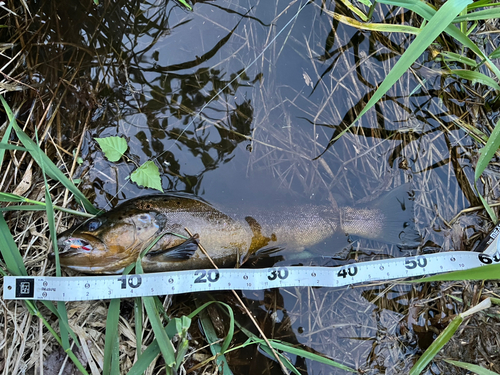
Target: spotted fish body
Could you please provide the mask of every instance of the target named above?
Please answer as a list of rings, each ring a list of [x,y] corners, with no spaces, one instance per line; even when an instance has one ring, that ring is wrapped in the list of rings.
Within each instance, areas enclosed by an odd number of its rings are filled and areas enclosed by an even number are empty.
[[[299,252],[322,243],[333,236],[348,234],[406,246],[418,245],[418,234],[411,225],[413,215],[412,202],[407,193],[407,187],[403,186],[390,193],[369,208],[362,208],[309,205],[278,207],[271,210],[256,209],[250,210],[229,209],[219,210],[197,197],[175,194],[162,194],[134,198],[99,216],[74,227],[60,234],[58,241],[61,265],[82,272],[92,274],[110,274],[119,273],[127,266],[136,261],[140,253],[158,237],[163,236],[142,259],[143,270],[147,272],[207,268],[212,268],[210,261],[198,247],[198,242],[202,244],[218,267],[231,267],[247,259],[269,251]],[[197,237],[191,239],[185,228]]]

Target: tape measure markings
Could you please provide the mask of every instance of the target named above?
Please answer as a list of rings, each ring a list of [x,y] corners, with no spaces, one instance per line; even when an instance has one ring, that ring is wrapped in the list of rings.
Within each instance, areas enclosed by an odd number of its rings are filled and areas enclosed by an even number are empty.
[[[30,299],[60,301],[77,301],[149,296],[207,291],[231,290],[255,290],[272,288],[305,286],[312,287],[340,287],[354,284],[422,276],[472,268],[500,262],[500,256],[473,252],[446,252],[426,255],[355,263],[334,267],[296,266],[288,266],[257,269],[211,269],[128,275],[59,277],[23,277],[5,276],[4,281],[4,299]]]

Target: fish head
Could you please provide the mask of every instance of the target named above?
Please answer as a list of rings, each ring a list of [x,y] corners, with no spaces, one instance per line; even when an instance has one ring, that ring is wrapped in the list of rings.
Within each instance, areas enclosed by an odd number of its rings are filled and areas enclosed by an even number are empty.
[[[158,232],[162,223],[161,215],[154,211],[149,212],[136,209],[112,211],[88,220],[65,231],[58,236],[59,259],[62,266],[84,273],[99,274],[114,274],[119,273],[128,265],[135,261],[140,252],[154,237]],[[56,257],[52,253],[51,258]]]

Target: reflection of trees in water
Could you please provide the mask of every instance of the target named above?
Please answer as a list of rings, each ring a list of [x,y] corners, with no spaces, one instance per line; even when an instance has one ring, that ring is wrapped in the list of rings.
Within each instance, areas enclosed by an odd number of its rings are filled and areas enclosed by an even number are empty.
[[[250,136],[253,109],[249,99],[234,99],[241,89],[250,88],[253,83],[247,75],[242,73],[242,67],[232,73],[228,63],[217,69],[205,67],[207,62],[215,56],[218,64],[217,56],[226,54],[227,45],[241,21],[246,15],[238,15],[236,25],[203,53],[188,61],[163,66],[158,58],[158,51],[151,50],[159,38],[145,24],[129,31],[136,35],[135,44],[122,46],[119,56],[128,56],[123,63],[126,70],[126,89],[116,87],[113,77],[107,81],[108,89],[104,91],[106,116],[117,122],[122,118],[126,122],[128,117],[140,112],[147,116],[147,123],[129,127],[129,137],[136,137],[140,142],[145,156],[156,159],[161,167],[161,173],[165,176],[164,183],[168,178],[168,189],[184,190],[197,193],[205,173],[218,167],[220,163],[228,161],[238,143],[247,139],[243,136]],[[189,155],[202,162],[202,168],[193,174],[184,171],[179,160],[180,153],[184,159]],[[182,26],[186,25],[192,20],[181,20],[174,28],[180,28],[178,33],[182,33]],[[163,8],[165,16],[161,21],[167,28],[170,12]],[[141,125],[147,127],[150,134],[150,138],[138,129]],[[183,39],[177,35],[178,42],[177,46],[182,45]],[[158,22],[154,22],[154,29],[161,29]],[[149,36],[144,47],[144,34]],[[123,132],[118,125],[118,132]],[[256,82],[257,76],[251,80]]]
[[[83,129],[91,129],[92,136],[124,135],[139,142],[141,148],[129,150],[132,155],[136,153],[142,163],[147,158],[158,158],[158,163],[169,180],[169,187],[196,192],[204,174],[230,159],[238,143],[246,142],[251,133],[253,110],[251,100],[244,96],[259,79],[260,73],[252,76],[242,73],[245,63],[230,54],[246,42],[241,36],[234,42],[234,36],[242,21],[257,22],[262,28],[267,26],[236,4],[234,9],[226,8],[224,4],[204,5],[203,11],[215,9],[214,20],[207,20],[204,15],[186,12],[173,1],[147,3],[122,0],[114,3],[104,0],[98,8],[90,2],[67,2],[56,5],[49,1],[37,2],[30,10],[36,14],[30,26],[34,36],[24,34],[19,37],[23,42],[31,80],[27,84],[37,84],[40,92],[28,91],[35,101],[40,100],[40,106],[35,107],[33,123],[43,122],[47,103],[53,103],[55,122],[53,118],[49,121],[56,129],[55,140],[61,147],[71,150],[78,144]],[[213,28],[203,39],[203,48],[190,45],[190,38],[197,38],[196,28],[208,21]],[[194,173],[184,171],[179,159],[181,154],[201,161],[201,169]],[[145,114],[146,122],[134,123],[137,114]],[[180,52],[190,57],[181,62],[176,55]],[[15,27],[0,31],[11,34]],[[218,37],[211,43],[210,36],[216,33]],[[123,129],[122,124],[128,125],[128,129]]]

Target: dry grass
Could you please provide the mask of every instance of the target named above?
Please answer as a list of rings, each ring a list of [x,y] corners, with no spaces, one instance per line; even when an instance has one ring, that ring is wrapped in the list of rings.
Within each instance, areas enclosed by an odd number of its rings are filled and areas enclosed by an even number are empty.
[[[20,124],[29,135],[37,128],[45,152],[68,174],[82,179],[82,191],[102,208],[138,191],[133,185],[119,191],[131,166],[126,164],[109,165],[95,149],[91,136],[123,134],[131,138],[133,159],[156,158],[171,165],[163,171],[165,188],[203,192],[203,179],[213,168],[208,156],[218,165],[238,152],[246,157],[235,161],[250,179],[265,173],[293,198],[318,202],[335,199],[342,204],[354,204],[410,180],[415,193],[416,223],[424,239],[420,252],[473,249],[491,226],[482,210],[467,212],[452,221],[464,208],[480,206],[471,185],[479,145],[455,123],[459,121],[471,124],[489,135],[496,113],[485,109],[489,94],[480,86],[470,87],[442,75],[442,66],[427,55],[406,74],[388,94],[383,102],[321,156],[334,131],[348,125],[360,110],[373,83],[381,81],[399,55],[407,37],[375,33],[360,45],[350,30],[334,25],[334,41],[325,51],[325,39],[332,27],[319,12],[306,13],[315,27],[298,38],[294,32],[281,36],[247,73],[253,89],[240,86],[233,92],[226,92],[206,108],[175,148],[171,138],[201,109],[200,98],[215,94],[203,79],[222,85],[230,78],[204,71],[195,63],[187,75],[173,69],[161,78],[143,78],[152,71],[140,71],[137,61],[193,15],[182,14],[168,22],[167,6],[157,5],[145,8],[135,3],[103,4],[97,12],[91,2],[73,6],[46,1],[29,10],[22,2],[8,1],[5,6],[13,11],[2,18],[4,41],[0,48],[4,60],[0,88],[18,114]],[[473,283],[463,282],[413,286],[384,284],[337,290],[302,288],[242,293],[245,301],[269,337],[299,344],[368,373],[406,374],[419,354],[454,315],[466,309],[485,296],[500,296],[498,283]],[[0,300],[0,370],[4,374],[57,374],[62,360],[67,374],[76,371],[38,319],[31,316],[21,302]],[[498,310],[472,318],[445,349],[441,356],[478,363],[500,373]],[[11,212],[5,214],[30,275],[52,275],[55,267],[46,261],[50,245],[45,213]],[[102,371],[107,301],[68,303],[70,324],[83,345],[78,355],[94,375]],[[221,61],[214,67],[230,75],[254,59],[279,30],[245,18],[220,53]],[[40,170],[26,153],[10,150],[1,170],[0,190],[43,200],[44,188]],[[137,358],[132,305],[124,301],[119,325],[121,373],[125,373]],[[279,373],[279,367],[251,347],[228,356],[234,373]],[[398,248],[361,239],[354,244],[351,256],[361,260],[404,255]],[[196,327],[191,330],[191,346],[182,369],[189,371],[212,356],[201,333]],[[195,15],[204,29],[217,29],[224,38],[233,29],[234,14],[214,20],[206,13]],[[191,295],[164,299],[171,316],[187,315],[195,307]],[[494,161],[481,182],[491,202],[498,200],[498,161]],[[296,78],[288,84],[276,65],[291,55],[303,58],[302,70],[289,70]],[[271,22],[282,26],[296,8],[297,2],[277,5]],[[72,205],[71,197],[55,181],[51,182],[54,205]],[[498,21],[483,25],[477,36],[489,35],[489,49],[497,45]],[[338,373],[319,364],[298,360],[297,367],[303,371]],[[240,322],[247,326],[248,320],[230,293],[214,296],[234,306]],[[147,30],[151,44],[144,45],[118,24],[130,24],[133,31]],[[220,335],[224,335],[224,316],[216,309],[210,314]],[[144,313],[142,347],[146,347],[154,337]],[[433,365],[433,373],[462,373],[437,360]],[[214,361],[192,372],[202,374],[216,374]],[[55,218],[62,229],[71,224],[72,219],[59,213]],[[75,24],[72,14],[91,14],[84,24]],[[146,374],[162,373],[161,358]],[[407,93],[420,82],[423,87],[411,96]],[[233,97],[246,95],[247,107]],[[247,339],[241,332],[235,337],[235,344]],[[198,150],[205,158],[190,155],[190,149]],[[201,303],[209,297],[200,294],[193,297]],[[75,156],[81,154],[85,160],[80,167]],[[400,23],[404,15],[397,14],[392,21]],[[302,87],[297,84],[296,74],[305,81]],[[226,149],[208,148],[211,142]],[[52,319],[49,311],[42,309],[45,318]],[[339,264],[343,260],[328,260],[329,264]],[[195,173],[185,165],[197,165]],[[142,11],[151,24],[140,18]],[[178,52],[190,56],[182,46]],[[248,144],[252,153],[242,152]],[[182,92],[179,82],[189,88]],[[291,31],[302,24],[292,23]]]

